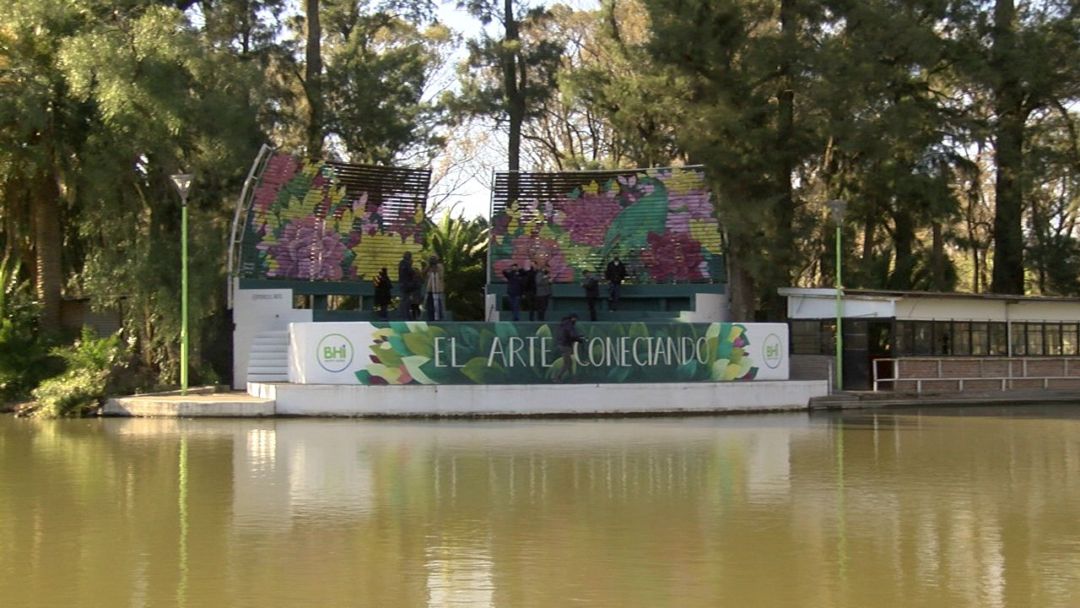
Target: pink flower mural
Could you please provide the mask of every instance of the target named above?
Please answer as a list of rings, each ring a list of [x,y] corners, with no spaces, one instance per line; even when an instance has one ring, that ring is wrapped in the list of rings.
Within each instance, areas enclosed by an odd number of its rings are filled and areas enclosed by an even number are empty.
[[[618,254],[631,271],[631,283],[708,281],[717,278],[710,273],[722,269],[720,224],[701,167],[684,168],[550,174],[520,174],[517,184],[531,194],[519,202],[508,201],[493,214],[491,231],[493,279],[501,282],[503,272],[512,262],[523,266],[526,259],[538,264],[540,255],[551,265],[555,282],[577,282],[585,269],[602,270],[612,255]],[[551,191],[550,197],[537,196],[536,192]],[[554,188],[554,184],[562,184],[563,193]]]
[[[394,207],[373,204],[371,200],[409,201],[410,194],[390,191],[379,191],[379,197],[372,197],[368,191],[348,193],[338,177],[336,165],[324,162],[305,163],[288,154],[274,154],[267,162],[253,192],[248,229],[245,238],[257,255],[245,268],[246,275],[255,277],[336,281],[374,275],[380,266],[394,265],[404,251],[421,251],[423,240],[424,211],[421,199],[413,204],[397,202]],[[353,166],[352,171],[368,171],[369,176],[386,168]],[[383,247],[387,243],[395,243],[394,248]]]

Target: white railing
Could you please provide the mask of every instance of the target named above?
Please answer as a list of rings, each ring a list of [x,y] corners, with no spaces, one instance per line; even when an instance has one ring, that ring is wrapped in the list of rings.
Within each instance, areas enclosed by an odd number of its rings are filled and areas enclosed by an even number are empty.
[[[269,155],[274,149],[264,144],[260,149],[243,184],[242,191],[237,203],[231,228],[227,264],[227,278],[229,283],[227,289],[227,309],[232,309],[235,296],[234,291],[234,280],[237,270],[236,265],[239,260],[239,255],[242,244],[243,232],[246,222],[246,217],[250,204],[250,199],[253,194],[253,185],[264,165],[269,159]]]
[[[1041,381],[1043,389],[1048,389],[1052,380],[1080,380],[1080,371],[1074,375],[1070,375],[1070,362],[1073,370],[1080,370],[1080,358],[1065,357],[1014,358],[1008,357],[907,357],[874,359],[872,369],[873,389],[876,393],[884,387],[893,388],[900,382],[915,382],[916,393],[923,393],[924,383],[934,383],[938,385],[949,382],[956,382],[958,392],[964,391],[965,383],[995,381],[1002,392],[1012,388],[1017,381]],[[903,376],[897,375],[902,363],[931,362],[936,364],[936,375]],[[955,364],[959,362],[977,365],[976,373],[965,375],[945,375],[944,369],[947,364]],[[1061,374],[1039,374],[1029,373],[1029,365],[1038,362],[1038,369],[1045,369],[1046,363],[1061,363]],[[987,374],[985,369],[990,363],[999,368],[1003,363],[1007,365],[1007,374]]]

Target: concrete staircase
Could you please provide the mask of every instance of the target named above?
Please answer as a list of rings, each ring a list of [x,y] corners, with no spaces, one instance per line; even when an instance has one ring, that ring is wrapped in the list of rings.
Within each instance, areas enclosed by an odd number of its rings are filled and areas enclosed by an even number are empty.
[[[288,382],[289,363],[288,359],[289,337],[287,331],[267,331],[257,334],[251,345],[248,363],[247,382]]]

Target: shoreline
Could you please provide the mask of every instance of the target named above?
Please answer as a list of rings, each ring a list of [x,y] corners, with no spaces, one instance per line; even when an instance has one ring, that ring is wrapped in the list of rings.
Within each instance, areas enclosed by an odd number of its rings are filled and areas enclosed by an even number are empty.
[[[715,405],[711,407],[642,408],[613,411],[532,411],[518,410],[433,412],[353,411],[346,410],[299,413],[292,411],[279,411],[275,399],[252,395],[245,392],[212,392],[183,396],[177,394],[141,395],[109,398],[99,415],[112,417],[235,418],[303,418],[340,419],[344,418],[403,419],[558,419],[715,416],[751,414],[864,410],[895,408],[938,407],[1021,406],[1054,403],[1080,405],[1080,391],[1040,390],[1018,390],[1001,392],[912,394],[853,392],[811,397],[805,406],[795,405],[773,407],[745,405]],[[598,384],[591,386],[603,390]]]

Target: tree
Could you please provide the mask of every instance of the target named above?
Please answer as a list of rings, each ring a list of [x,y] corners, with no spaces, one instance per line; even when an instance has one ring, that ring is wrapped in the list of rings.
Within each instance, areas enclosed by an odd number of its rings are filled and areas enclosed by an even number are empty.
[[[450,39],[447,29],[440,26],[422,27],[431,17],[431,4],[425,0],[358,2],[346,0],[305,0],[305,19],[291,23],[293,38],[285,43],[286,53],[276,55],[269,71],[283,87],[275,104],[281,108],[275,127],[277,142],[287,148],[304,148],[309,157],[330,156],[354,162],[387,163],[409,160],[415,163],[429,162],[443,142],[437,131],[442,124],[444,110],[438,102],[431,100],[429,89],[444,59]],[[303,62],[297,45],[299,38],[303,38]]]
[[[684,118],[682,97],[688,93],[686,80],[675,71],[657,66],[649,55],[650,20],[644,7],[638,0],[608,1],[595,11],[573,11],[564,6],[552,7],[550,19],[542,23],[542,36],[559,44],[564,50],[557,76],[559,94],[546,98],[536,119],[525,126],[524,138],[530,143],[538,168],[570,170],[668,165],[687,158],[675,137]]]
[[[227,203],[238,189],[246,162],[262,138],[246,96],[233,94],[254,78],[252,66],[239,64],[230,53],[209,47],[178,10],[150,2],[135,2],[121,7],[90,1],[59,11],[57,3],[36,1],[0,8],[10,43],[3,45],[3,64],[20,67],[4,74],[1,86],[14,96],[3,95],[4,137],[11,138],[1,168],[5,207],[34,203],[34,213],[4,237],[20,242],[24,233],[38,256],[36,279],[45,294],[58,300],[62,283],[75,295],[92,294],[97,307],[125,298],[126,324],[147,365],[164,379],[175,378],[178,334],[179,203],[167,176],[185,169],[198,175],[192,198],[194,250],[205,254],[193,258],[192,287],[193,353],[199,362],[199,327],[213,308],[221,282],[221,248]],[[42,322],[52,322],[48,311]]]
[[[1023,294],[1025,290],[1024,232],[1022,227],[1025,209],[1025,198],[1035,182],[1025,167],[1025,147],[1029,137],[1030,119],[1041,109],[1064,106],[1080,97],[1080,47],[1077,43],[1080,6],[1065,0],[1018,4],[1013,0],[995,0],[991,20],[987,20],[983,1],[958,2],[952,17],[957,30],[958,72],[982,94],[978,99],[987,105],[995,155],[995,212],[993,226],[994,253],[991,290],[997,293]]]
[[[505,122],[508,128],[507,167],[510,172],[520,171],[521,161],[522,129],[525,122],[536,116],[543,102],[553,94],[561,49],[555,42],[522,35],[549,18],[549,13],[540,7],[523,11],[511,0],[467,0],[458,4],[486,26],[494,22],[502,23],[502,38],[494,38],[485,30],[480,38],[468,41],[469,58],[462,68],[462,94],[456,101],[457,110],[463,114],[493,117],[499,124]]]
[[[780,301],[775,288],[792,283],[795,242],[793,232],[799,203],[792,198],[793,169],[814,149],[824,147],[814,142],[815,129],[809,127],[810,116],[802,111],[793,93],[804,87],[805,64],[811,61],[813,47],[802,33],[814,31],[794,3],[763,2],[647,0],[654,33],[649,47],[658,65],[679,71],[689,82],[680,141],[693,161],[705,163],[720,201],[721,219],[727,231],[733,313],[743,318],[754,318],[755,312],[764,307],[779,315]]]

